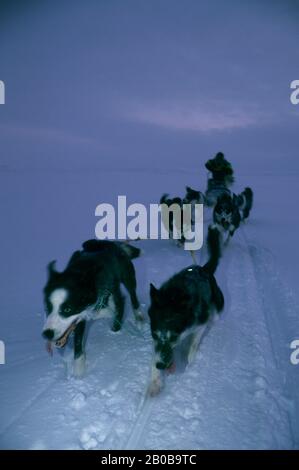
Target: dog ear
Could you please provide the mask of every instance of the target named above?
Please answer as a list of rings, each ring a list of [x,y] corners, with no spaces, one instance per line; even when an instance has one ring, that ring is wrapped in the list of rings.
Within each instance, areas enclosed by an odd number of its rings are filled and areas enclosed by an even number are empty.
[[[188,186],[186,186],[186,189],[187,193],[191,191],[191,188]]]
[[[50,278],[58,274],[58,273],[55,268],[56,260],[51,261],[47,266],[47,269],[49,278]]]
[[[158,292],[159,292],[157,288],[151,283],[150,284],[150,294],[151,300],[156,301],[157,301],[158,297]]]

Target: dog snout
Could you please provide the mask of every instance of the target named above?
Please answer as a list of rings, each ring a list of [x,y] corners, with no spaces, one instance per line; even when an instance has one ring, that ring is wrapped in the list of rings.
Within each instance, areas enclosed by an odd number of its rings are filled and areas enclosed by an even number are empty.
[[[43,331],[42,335],[45,339],[50,340],[52,340],[54,337],[54,330],[50,329],[47,329]]]
[[[171,347],[169,343],[164,344],[160,346],[159,351],[160,357],[158,362],[157,360],[156,367],[159,369],[166,369],[171,365],[173,358],[173,352]]]

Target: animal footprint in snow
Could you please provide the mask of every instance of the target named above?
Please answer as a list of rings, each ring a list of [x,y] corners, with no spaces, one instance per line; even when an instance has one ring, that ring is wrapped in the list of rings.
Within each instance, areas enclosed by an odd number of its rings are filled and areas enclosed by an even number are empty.
[[[256,376],[255,383],[256,389],[254,393],[255,398],[260,399],[260,398],[264,398],[267,392],[267,382],[264,377],[259,376],[257,378]]]
[[[80,438],[80,442],[83,449],[87,450],[94,449],[98,447],[98,445],[102,444],[105,440],[109,431],[109,426],[108,422],[104,419],[102,423],[95,425],[90,425],[83,429]],[[102,419],[105,418],[105,415],[102,415]]]
[[[86,397],[84,394],[84,393],[79,392],[73,396],[71,400],[70,405],[73,409],[78,410],[82,409],[86,404]]]

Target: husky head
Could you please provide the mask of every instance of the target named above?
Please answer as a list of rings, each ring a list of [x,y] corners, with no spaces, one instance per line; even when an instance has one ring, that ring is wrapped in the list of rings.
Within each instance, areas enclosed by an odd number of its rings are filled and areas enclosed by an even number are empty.
[[[70,334],[78,323],[84,318],[89,308],[97,302],[97,293],[95,283],[95,278],[89,266],[80,263],[80,252],[73,254],[72,261],[77,257],[77,269],[68,267],[62,272],[58,272],[55,268],[55,262],[51,262],[48,266],[48,279],[44,289],[44,303],[47,316],[43,331],[43,337],[48,340],[55,343],[57,347],[64,347]]]
[[[150,290],[151,304],[148,311],[150,320],[151,332],[154,343],[156,359],[156,367],[159,369],[166,369],[170,368],[173,362],[173,350],[180,338],[181,333],[186,329],[187,324],[185,324],[189,317],[188,312],[190,308],[190,299],[188,293],[176,287],[173,291],[168,289],[158,289],[151,283]]]
[[[218,198],[218,199],[214,209],[214,217],[216,222],[221,225],[224,229],[228,229],[228,228],[232,222],[233,214],[235,209],[234,202],[234,201],[231,196],[225,193]]]

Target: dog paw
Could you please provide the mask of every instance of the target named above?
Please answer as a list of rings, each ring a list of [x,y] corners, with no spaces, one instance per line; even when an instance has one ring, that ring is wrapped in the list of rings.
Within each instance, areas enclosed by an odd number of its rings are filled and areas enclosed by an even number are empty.
[[[84,376],[86,368],[85,363],[85,356],[84,354],[74,360],[74,366],[73,371],[74,377],[79,378],[80,378],[83,376]]]
[[[197,351],[197,347],[192,347],[192,345],[188,354],[188,365],[190,365],[194,362],[196,355]]]
[[[162,386],[162,384],[160,380],[155,380],[151,382],[148,389],[148,395],[151,397],[153,397],[157,395],[161,392]]]
[[[121,330],[121,326],[122,326],[120,322],[117,320],[115,320],[111,328],[112,333],[113,332],[117,332]]]
[[[138,322],[144,322],[145,318],[141,309],[139,308],[140,309],[135,309],[134,312],[135,320]]]

